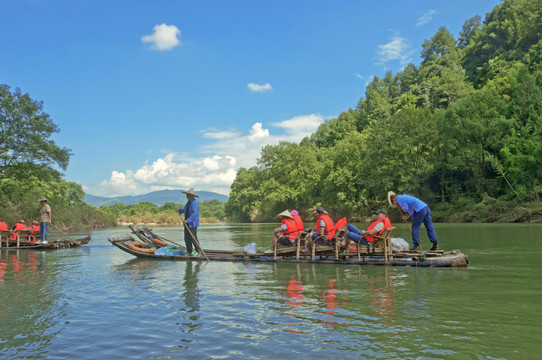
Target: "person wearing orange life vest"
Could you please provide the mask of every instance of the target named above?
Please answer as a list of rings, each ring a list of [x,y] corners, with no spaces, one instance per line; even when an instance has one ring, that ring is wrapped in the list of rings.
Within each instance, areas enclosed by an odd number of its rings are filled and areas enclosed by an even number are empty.
[[[304,225],[302,220],[297,210],[291,210],[290,213],[293,217],[295,221],[297,228],[298,231],[304,231]]]
[[[286,210],[276,216],[281,220],[281,225],[274,230],[274,234],[271,247],[271,251],[274,251],[277,245],[288,246],[292,246],[299,232],[294,218],[288,210]]]
[[[0,231],[3,230],[7,231],[8,229],[8,225],[2,220],[4,219],[0,219]]]
[[[322,245],[327,245],[329,241],[334,235],[336,230],[335,225],[332,220],[329,216],[327,212],[319,205],[311,215],[317,219],[316,226],[312,229],[311,242],[310,247],[314,243]]]
[[[377,239],[373,235],[380,236],[383,232],[385,228],[391,228],[391,223],[388,217],[387,211],[383,209],[380,209],[374,212],[377,216],[375,221],[369,226],[367,230],[360,230],[351,224],[346,225],[349,231],[344,241],[340,243],[341,248],[346,246],[346,239],[350,239],[354,243],[358,243],[358,242],[362,245],[368,245]]]
[[[16,239],[19,233],[19,230],[25,230],[26,228],[26,226],[24,220],[20,220],[19,222],[15,224],[14,228],[12,230],[13,233],[10,238],[12,239]]]
[[[32,221],[32,225],[26,229],[30,231],[29,235],[33,235],[37,232],[35,231],[39,231],[39,222],[35,221]]]

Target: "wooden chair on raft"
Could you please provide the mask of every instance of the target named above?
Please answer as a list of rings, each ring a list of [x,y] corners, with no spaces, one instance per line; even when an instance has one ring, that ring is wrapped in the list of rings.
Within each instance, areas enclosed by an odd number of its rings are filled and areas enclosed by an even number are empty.
[[[17,236],[13,239],[11,238],[13,234],[12,232],[4,230],[0,231],[0,247],[4,247],[9,248],[7,247],[14,246],[19,247],[21,244],[26,245],[30,241],[34,240],[36,235],[30,235],[30,230],[18,230]],[[39,232],[37,232],[37,237],[39,240]]]
[[[285,257],[288,256],[292,256],[295,251],[296,256],[296,260],[299,260],[302,248],[305,249],[307,246],[307,238],[308,232],[304,231],[300,231],[291,246],[281,246],[277,244],[274,250],[274,259],[276,259],[277,255]]]
[[[385,263],[387,263],[392,255],[391,239],[393,234],[395,230],[395,227],[385,228],[380,236],[376,235],[371,235],[376,239],[368,245],[361,245],[358,241],[355,252],[350,250],[351,246],[347,243],[347,249],[341,249],[337,245],[337,259],[343,258],[352,257],[357,255],[358,261],[361,261],[361,258],[365,259],[366,256],[384,256]]]
[[[365,256],[384,256],[385,263],[387,263],[392,255],[391,239],[394,232],[396,228],[392,227],[390,228],[385,228],[380,236],[372,235],[375,239],[370,245],[361,245],[358,243],[357,247],[357,251],[358,261],[361,261],[361,257],[365,258]]]
[[[337,256],[337,244],[345,238],[347,231],[346,227],[341,227],[335,231],[335,233],[332,238],[328,240],[326,245],[320,245],[314,244],[311,248],[311,260],[313,260],[318,253],[321,256],[335,254],[333,255]]]

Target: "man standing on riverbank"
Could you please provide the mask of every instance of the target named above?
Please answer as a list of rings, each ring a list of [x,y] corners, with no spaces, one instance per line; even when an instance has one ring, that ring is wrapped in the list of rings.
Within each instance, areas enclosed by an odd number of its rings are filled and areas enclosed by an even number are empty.
[[[183,191],[184,195],[185,193],[188,200],[183,209],[178,209],[178,213],[180,214],[184,213],[186,219],[180,218],[183,222],[184,226],[184,238],[186,249],[188,255],[197,256],[198,252],[197,251],[201,251],[197,237],[197,228],[199,225],[199,204],[196,198],[200,196],[195,194],[194,190],[195,189],[191,188],[187,191]],[[198,250],[194,252],[193,248]]]
[[[48,244],[48,227],[52,220],[52,215],[50,206],[47,204],[47,200],[44,196],[40,201],[42,207],[40,213],[41,213],[40,226],[40,239],[39,244]]]
[[[396,207],[401,211],[402,217],[405,221],[411,216],[413,220],[412,227],[412,235],[413,247],[409,250],[420,250],[419,241],[420,243],[420,235],[419,235],[422,222],[423,222],[426,228],[429,239],[433,243],[431,250],[438,250],[437,237],[432,223],[431,212],[427,204],[420,200],[410,195],[396,195],[393,191],[389,191],[388,196],[388,200],[391,207]],[[408,215],[403,215],[404,211]]]

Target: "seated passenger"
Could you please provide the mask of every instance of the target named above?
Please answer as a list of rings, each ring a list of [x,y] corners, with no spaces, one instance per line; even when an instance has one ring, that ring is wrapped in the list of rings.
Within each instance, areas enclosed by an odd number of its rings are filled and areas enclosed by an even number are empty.
[[[359,241],[360,245],[368,245],[377,239],[371,235],[380,236],[383,232],[385,228],[391,228],[391,223],[388,217],[387,211],[383,209],[380,209],[374,212],[377,216],[375,221],[369,226],[367,230],[363,230],[361,231],[351,224],[348,224],[347,227],[349,231],[346,236],[346,239],[339,244],[344,249],[346,246],[347,239],[353,240],[350,244],[356,245]]]
[[[38,231],[39,231],[39,222],[35,221],[32,221],[32,225],[26,229],[30,231],[29,235],[32,236]]]
[[[277,244],[285,246],[292,246],[299,232],[296,222],[291,214],[287,209],[281,213],[276,216],[281,219],[281,225],[274,230],[274,234],[271,247],[271,251],[274,251]]]
[[[13,234],[11,235],[10,239],[16,239],[19,233],[19,230],[25,230],[26,228],[26,226],[24,220],[20,220],[19,222],[15,224],[14,228],[12,230]]]
[[[330,240],[335,233],[335,225],[332,220],[329,216],[327,212],[320,206],[315,209],[315,210],[311,215],[317,219],[315,227],[311,230],[311,246],[313,244],[328,245]]]
[[[0,219],[0,231],[3,230],[7,231],[8,229],[8,225],[2,220],[4,219]]]
[[[300,232],[303,231],[304,231],[304,225],[302,220],[297,210],[294,210],[290,211],[290,213],[293,217],[295,221],[297,228]]]

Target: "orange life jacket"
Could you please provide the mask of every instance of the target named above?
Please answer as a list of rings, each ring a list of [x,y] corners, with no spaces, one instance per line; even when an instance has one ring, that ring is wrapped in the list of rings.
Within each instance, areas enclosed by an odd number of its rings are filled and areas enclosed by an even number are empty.
[[[377,220],[371,224],[367,230],[368,231],[370,231],[378,225],[376,224],[383,223],[383,225],[384,225],[382,229],[374,235],[381,236],[384,231],[384,229],[389,228],[391,228],[391,223],[388,217],[384,218],[379,220]],[[377,239],[376,238],[370,235],[366,235],[365,238],[368,241],[374,241]]]
[[[284,218],[281,223],[281,226],[285,224],[286,224],[287,228],[283,233],[290,238],[290,242],[291,241],[296,238],[299,232],[296,223],[294,219],[286,218]]]
[[[317,221],[316,227],[319,234],[320,232],[321,226],[320,224],[321,220],[324,220],[325,227],[324,231],[324,235],[326,235],[327,239],[331,239],[335,233],[336,230],[333,222],[329,216],[328,214],[323,214],[322,217],[321,215]]]
[[[293,216],[296,224],[297,230],[302,231],[304,230],[303,222],[300,216],[299,215],[295,215]]]
[[[26,228],[25,224],[20,222],[16,223],[16,224],[14,228],[14,232],[12,236],[9,238],[14,239],[16,239],[19,233],[18,229],[19,230],[25,230]]]
[[[5,222],[0,222],[0,230],[8,230],[8,226],[7,225]]]
[[[30,235],[34,235],[36,231],[40,230],[39,229],[39,225],[35,225],[35,224],[31,226],[26,230],[29,230],[30,231]]]

